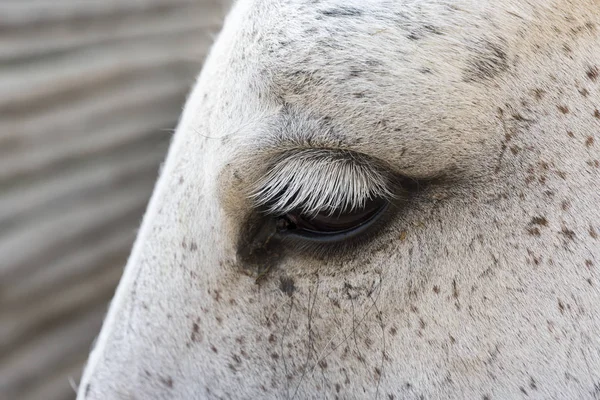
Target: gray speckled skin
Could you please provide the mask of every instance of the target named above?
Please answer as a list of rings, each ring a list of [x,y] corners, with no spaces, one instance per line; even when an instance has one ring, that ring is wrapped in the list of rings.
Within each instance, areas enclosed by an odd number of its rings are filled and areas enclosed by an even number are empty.
[[[593,0],[422,0],[376,1],[240,0],[234,7],[190,97],[124,275],[84,375],[78,399],[256,399],[260,398],[421,399],[600,399],[600,2]],[[246,195],[279,152],[312,148],[347,149],[367,155],[395,174],[423,180],[435,178],[399,205],[371,240],[336,254],[291,249],[294,245],[280,244],[270,272],[259,282],[239,271],[252,270],[239,252],[258,217]]]

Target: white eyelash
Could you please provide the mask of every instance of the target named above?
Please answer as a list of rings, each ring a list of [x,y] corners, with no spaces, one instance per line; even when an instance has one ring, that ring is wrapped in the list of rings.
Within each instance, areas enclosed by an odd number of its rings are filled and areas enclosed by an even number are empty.
[[[284,214],[294,210],[299,210],[307,216],[314,216],[319,213],[333,214],[337,210],[349,211],[363,207],[367,200],[379,197],[390,198],[394,196],[388,189],[389,179],[370,164],[369,160],[359,155],[347,152],[342,153],[329,150],[310,149],[290,154],[284,154],[262,180],[258,184],[251,195],[257,206],[266,206],[269,213]]]

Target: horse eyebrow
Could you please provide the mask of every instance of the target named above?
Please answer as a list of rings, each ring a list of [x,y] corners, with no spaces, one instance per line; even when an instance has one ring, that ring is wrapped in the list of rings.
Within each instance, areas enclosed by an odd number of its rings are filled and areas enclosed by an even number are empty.
[[[375,161],[366,155],[347,150],[308,148],[309,149],[289,150],[275,157],[263,178],[256,184],[250,196],[257,207],[264,207],[269,214],[284,214],[298,209],[307,216],[314,216],[319,213],[332,214],[337,211],[349,211],[363,207],[368,200],[376,198],[390,198],[394,197],[390,187],[390,178],[384,169],[380,168]]]
[[[282,103],[276,111],[266,115],[261,115],[256,118],[257,124],[251,127],[260,133],[251,136],[252,140],[244,144],[244,151],[259,152],[266,155],[280,154],[285,151],[290,150],[298,151],[304,149],[314,149],[335,150],[340,149],[339,156],[343,156],[341,149],[348,149],[354,142],[346,132],[347,127],[338,127],[334,118],[327,116],[316,116],[287,103]]]

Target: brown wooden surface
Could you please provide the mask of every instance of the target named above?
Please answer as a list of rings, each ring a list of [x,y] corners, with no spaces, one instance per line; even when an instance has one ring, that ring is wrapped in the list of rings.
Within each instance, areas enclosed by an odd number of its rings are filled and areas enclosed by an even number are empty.
[[[69,382],[76,384],[121,273],[187,93],[228,8],[227,0],[2,0],[0,4],[0,400],[54,400],[73,399],[75,394]]]

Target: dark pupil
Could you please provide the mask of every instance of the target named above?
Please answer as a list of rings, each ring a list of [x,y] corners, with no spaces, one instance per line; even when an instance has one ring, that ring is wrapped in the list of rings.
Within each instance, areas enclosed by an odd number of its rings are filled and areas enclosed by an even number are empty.
[[[377,214],[384,205],[383,199],[373,199],[366,202],[362,208],[353,210],[348,212],[334,212],[333,214],[325,213],[320,213],[313,217],[306,217],[299,213],[294,212],[288,213],[285,217],[288,222],[288,229],[299,229],[305,231],[319,233],[336,233],[354,229],[367,222]]]

